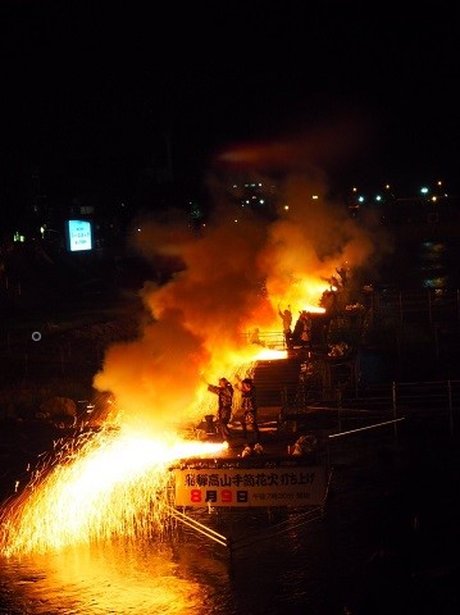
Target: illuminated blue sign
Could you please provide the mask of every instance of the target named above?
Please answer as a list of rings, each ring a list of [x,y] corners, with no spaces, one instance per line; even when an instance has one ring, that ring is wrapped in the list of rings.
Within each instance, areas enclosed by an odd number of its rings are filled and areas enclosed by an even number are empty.
[[[91,250],[93,247],[91,222],[82,220],[67,220],[66,225],[68,248],[71,252]]]

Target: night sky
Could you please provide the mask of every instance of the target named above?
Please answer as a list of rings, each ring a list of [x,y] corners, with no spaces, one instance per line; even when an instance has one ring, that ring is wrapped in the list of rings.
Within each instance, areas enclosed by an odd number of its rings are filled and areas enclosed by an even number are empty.
[[[305,144],[305,156],[324,168],[333,181],[345,186],[358,182],[411,182],[441,178],[455,183],[459,160],[457,145],[459,131],[457,83],[459,75],[458,9],[448,3],[425,3],[422,7],[402,9],[398,5],[346,2],[286,2],[274,5],[263,2],[201,3],[158,3],[111,1],[4,0],[0,5],[1,73],[2,77],[0,203],[3,210],[14,209],[26,192],[25,184],[33,168],[38,168],[44,191],[70,199],[73,193],[102,189],[113,195],[128,194],[140,169],[158,164],[164,157],[166,139],[171,145],[175,181],[197,186],[220,153],[241,144],[256,143],[261,146],[279,141]]]

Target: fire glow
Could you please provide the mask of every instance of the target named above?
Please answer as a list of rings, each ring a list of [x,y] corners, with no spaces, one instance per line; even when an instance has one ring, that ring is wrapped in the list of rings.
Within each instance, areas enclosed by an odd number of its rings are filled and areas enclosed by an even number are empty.
[[[63,550],[76,544],[160,535],[166,528],[168,520],[169,464],[180,459],[223,454],[227,444],[183,440],[174,429],[204,416],[206,399],[213,404],[199,374],[206,374],[208,382],[215,382],[221,376],[231,377],[257,361],[287,358],[286,351],[241,342],[244,332],[261,327],[265,332],[281,331],[279,304],[290,305],[294,315],[308,303],[308,312],[324,312],[318,306],[323,292],[330,286],[325,280],[346,260],[358,264],[367,260],[375,243],[364,238],[352,224],[334,211],[329,215],[324,199],[314,200],[305,208],[304,194],[324,192],[299,180],[286,182],[282,202],[289,202],[289,214],[274,223],[263,222],[250,216],[236,224],[225,225],[226,215],[217,216],[199,237],[173,222],[165,224],[145,221],[141,233],[135,233],[136,249],[147,259],[181,256],[182,268],[163,284],[146,283],[141,294],[148,316],[138,339],[113,344],[106,352],[103,369],[93,378],[96,390],[113,392],[120,409],[119,422],[115,429],[107,425],[98,432],[58,453],[48,466],[36,471],[33,480],[0,513],[0,553],[7,556]]]
[[[267,348],[260,350],[253,361],[276,360],[287,359],[287,351],[283,350],[279,350]]]
[[[310,313],[320,314],[324,314],[326,312],[325,308],[317,306],[308,305],[303,308],[303,311]]]
[[[179,458],[215,455],[225,450],[227,444],[183,440],[170,434],[154,438],[142,434],[104,429],[86,441],[75,454],[70,452],[49,470],[45,468],[3,514],[0,547],[1,553],[6,556],[63,549],[76,544],[96,542],[118,538],[139,538],[161,533],[168,515],[168,465]]]

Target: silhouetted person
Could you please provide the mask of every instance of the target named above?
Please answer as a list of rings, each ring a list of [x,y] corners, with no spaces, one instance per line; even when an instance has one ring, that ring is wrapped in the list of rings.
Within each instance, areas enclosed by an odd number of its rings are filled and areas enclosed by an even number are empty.
[[[294,344],[298,346],[309,346],[311,341],[311,330],[312,326],[311,317],[307,311],[303,310],[300,314],[295,326],[293,334]]]
[[[292,347],[292,313],[289,304],[284,311],[281,311],[279,304],[278,306],[278,313],[282,321],[283,329],[283,333],[286,344],[288,348]]]
[[[286,332],[291,330],[292,322],[292,313],[289,304],[287,307],[284,311],[281,311],[279,304],[278,306],[278,313],[280,317],[282,320],[283,327],[283,331],[286,335]]]
[[[234,390],[232,384],[225,378],[223,377],[219,379],[219,384],[217,385],[208,384],[208,390],[218,395],[217,426],[221,436],[226,442],[230,435],[230,431],[228,425],[230,421],[232,410]]]
[[[265,346],[265,342],[263,342],[260,338],[260,329],[255,327],[251,333],[251,334],[249,339],[250,343],[259,345],[261,346]]]
[[[340,268],[336,268],[336,271],[339,275],[341,279],[341,284],[342,286],[346,286],[348,281],[348,272],[349,272],[346,266],[342,265]]]
[[[254,384],[252,378],[244,378],[241,382],[235,385],[241,392],[241,407],[242,413],[241,424],[244,437],[248,444],[250,444],[249,439],[253,443],[257,443],[260,435],[257,420],[257,416],[256,393]]]

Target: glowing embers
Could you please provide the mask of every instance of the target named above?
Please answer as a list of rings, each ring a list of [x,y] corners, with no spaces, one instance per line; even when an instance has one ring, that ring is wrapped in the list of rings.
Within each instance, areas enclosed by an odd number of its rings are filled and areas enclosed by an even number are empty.
[[[123,430],[118,431],[106,429],[61,452],[59,458],[35,473],[35,478],[1,515],[0,553],[7,556],[18,554],[62,549],[75,544],[107,540],[114,538],[147,536],[162,532],[167,521],[169,464],[179,459],[217,454],[226,448],[227,444],[184,440],[165,432],[154,437]]]
[[[274,360],[279,360],[287,358],[288,354],[286,350],[279,350],[267,348],[263,348],[257,354],[254,358],[253,361]]]
[[[305,307],[302,310],[311,314],[323,314],[327,311],[324,307],[309,305]]]

